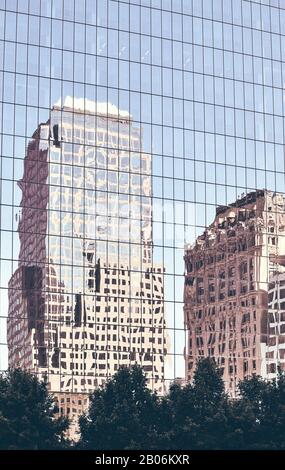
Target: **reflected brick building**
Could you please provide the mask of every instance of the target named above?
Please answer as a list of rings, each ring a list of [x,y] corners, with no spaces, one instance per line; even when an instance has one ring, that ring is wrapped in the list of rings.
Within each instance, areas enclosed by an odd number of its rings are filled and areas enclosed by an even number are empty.
[[[279,256],[285,253],[285,199],[283,194],[260,190],[249,193],[229,206],[217,208],[215,220],[196,241],[194,246],[187,246],[185,253],[185,278],[184,301],[185,322],[188,338],[186,353],[186,373],[188,380],[192,378],[197,358],[209,356],[214,357],[218,365],[222,368],[227,390],[234,396],[238,381],[256,373],[266,377],[272,377],[272,372],[277,370],[270,364],[269,357],[277,352],[270,352],[276,341],[276,324],[271,326],[272,322],[278,323],[280,319],[273,319],[272,304],[276,289],[274,277],[278,271]]]
[[[164,310],[163,267],[153,265],[152,244],[151,155],[142,152],[141,129],[134,126],[130,115],[109,104],[97,103],[68,97],[63,104],[59,103],[51,110],[49,121],[39,126],[27,148],[23,177],[19,183],[22,191],[21,212],[19,224],[20,249],[19,264],[9,283],[8,344],[10,366],[19,366],[47,376],[50,390],[56,393],[61,411],[76,414],[87,404],[83,394],[88,394],[113,374],[122,365],[141,364],[147,375],[150,387],[160,393],[164,392],[164,361],[167,345],[165,333]]]

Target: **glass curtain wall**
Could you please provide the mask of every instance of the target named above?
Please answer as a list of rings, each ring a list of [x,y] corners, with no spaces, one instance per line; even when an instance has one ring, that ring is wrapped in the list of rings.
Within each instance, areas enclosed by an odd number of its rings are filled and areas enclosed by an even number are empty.
[[[228,391],[234,395],[238,380],[253,373],[273,378],[279,365],[285,365],[285,289],[282,289],[285,269],[284,147],[285,7],[283,0],[0,0],[0,215],[0,258],[0,369],[18,365],[42,374],[48,373],[50,388],[59,394],[86,394],[114,373],[120,365],[141,364],[147,375],[149,386],[163,395],[173,380],[184,382],[191,379],[198,357],[213,356],[222,368]]]

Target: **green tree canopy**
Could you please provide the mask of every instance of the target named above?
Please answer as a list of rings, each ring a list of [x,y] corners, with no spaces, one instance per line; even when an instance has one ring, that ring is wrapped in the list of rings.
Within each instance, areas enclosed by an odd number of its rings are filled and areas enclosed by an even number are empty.
[[[169,403],[169,407],[172,417],[172,436],[171,440],[173,449],[184,449],[188,450],[197,449],[216,449],[227,448],[228,444],[226,437],[229,430],[229,400],[225,392],[221,372],[212,359],[207,358],[198,361],[194,376],[193,383],[181,387],[175,384],[171,386],[168,397]]]
[[[173,384],[165,397],[159,397],[147,388],[146,379],[142,370],[138,365],[130,369],[121,368],[103,387],[92,394],[88,412],[80,418],[81,441],[80,446],[84,448],[94,449],[178,449],[223,448],[226,442],[226,433],[228,426],[229,405],[220,371],[212,360],[206,359],[198,362],[194,378],[194,382],[183,387]]]
[[[37,377],[27,372],[20,369],[11,369],[0,375],[0,449],[12,450],[15,449],[54,449],[61,448],[65,445],[64,432],[68,427],[68,422],[67,418],[57,418],[56,415],[57,410],[53,398],[48,392],[46,383],[43,381],[39,381]]]
[[[257,376],[250,377],[239,384],[239,396],[233,399],[226,394],[221,372],[212,359],[208,358],[198,361],[194,375],[193,382],[183,386],[173,383],[165,396],[159,397],[147,387],[147,381],[143,370],[137,365],[130,368],[123,367],[101,387],[94,391],[90,397],[90,406],[80,419],[81,436],[77,448],[97,450],[159,449],[164,450],[223,449],[285,449],[285,374],[280,372],[275,380],[267,381]],[[68,426],[68,419],[58,417],[53,398],[48,392],[46,383],[38,380],[35,376],[19,369],[14,369],[0,375],[0,449],[55,449],[67,447],[68,443],[64,436]]]
[[[90,399],[90,404],[88,412],[80,418],[80,427],[81,435],[80,446],[84,448],[93,449],[152,449],[155,445],[157,438],[156,419],[159,406],[159,399],[147,386],[146,378],[142,370],[138,365],[131,368],[121,367],[116,374],[100,388],[94,391]]]
[[[254,376],[239,383],[239,399],[232,401],[232,425],[235,430],[236,438],[233,442],[233,447],[247,449],[270,450],[285,449],[285,375],[279,371],[277,378],[271,381],[267,381],[258,376]]]

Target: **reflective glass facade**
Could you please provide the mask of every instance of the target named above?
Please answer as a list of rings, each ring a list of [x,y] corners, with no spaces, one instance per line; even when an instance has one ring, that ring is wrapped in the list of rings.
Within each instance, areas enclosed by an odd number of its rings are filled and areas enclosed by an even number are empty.
[[[74,408],[83,404],[86,394],[115,372],[121,364],[140,363],[145,368],[150,386],[162,394],[173,380],[191,379],[197,358],[213,355],[223,369],[228,391],[234,394],[238,380],[256,372],[271,378],[285,359],[285,306],[283,285],[284,271],[284,116],[285,4],[283,0],[248,1],[244,0],[0,0],[0,73],[1,191],[0,368],[18,364],[49,377],[50,388],[57,393],[63,411],[67,411],[67,396],[73,394]]]

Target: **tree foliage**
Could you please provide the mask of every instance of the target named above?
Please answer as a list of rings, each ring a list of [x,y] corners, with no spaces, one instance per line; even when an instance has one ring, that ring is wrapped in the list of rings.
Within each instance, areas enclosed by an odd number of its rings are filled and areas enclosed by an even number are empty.
[[[212,359],[199,360],[195,371],[193,383],[182,387],[175,385],[171,387],[167,398],[169,403],[169,412],[171,415],[171,449],[218,449],[227,447],[226,437],[228,432],[229,403],[224,390],[224,384],[219,370]]]
[[[76,448],[96,450],[121,450],[138,449],[143,450],[246,449],[285,449],[285,374],[280,372],[275,380],[267,381],[258,376],[254,376],[240,383],[238,398],[232,399],[226,394],[221,372],[212,359],[208,358],[199,361],[195,370],[193,382],[183,386],[174,383],[162,398],[148,388],[146,378],[142,369],[137,365],[130,368],[123,367],[101,387],[92,393],[88,410],[80,418],[80,439]],[[0,375],[0,449],[51,449],[66,448],[69,444],[63,436],[69,424],[67,419],[57,417],[53,398],[48,392],[46,382],[40,382],[35,376],[16,368]]]
[[[239,431],[239,440],[233,443],[233,448],[258,449],[266,449],[270,450],[285,449],[285,375],[279,371],[277,378],[271,381],[266,381],[261,378],[256,376],[245,380],[239,384],[240,398],[232,402],[232,425],[234,429]]]
[[[199,361],[195,370],[193,382],[183,386],[172,384],[167,395],[161,398],[147,388],[146,380],[142,371],[138,366],[130,369],[121,368],[113,378],[108,381],[106,385],[93,393],[89,409],[80,421],[81,438],[79,446],[90,449],[163,449],[167,450],[220,449],[285,449],[285,376],[281,372],[275,381],[268,382],[256,376],[239,383],[239,398],[232,399],[226,394],[221,373],[213,359],[207,358]]]
[[[43,381],[39,381],[37,377],[27,372],[20,369],[11,369],[0,375],[0,449],[12,450],[21,449],[56,449],[64,447],[66,442],[64,436],[64,432],[68,427],[68,422],[67,418],[56,418],[56,412],[57,410],[52,396],[48,393],[47,384]]]
[[[89,449],[151,449],[155,440],[156,430],[156,414],[159,407],[159,402],[158,397],[147,388],[146,379],[140,367],[135,366],[132,368],[121,368],[112,379],[107,382],[102,388],[95,390],[91,398],[90,406],[87,414],[81,417],[80,422],[81,439],[80,443],[82,447]]]

